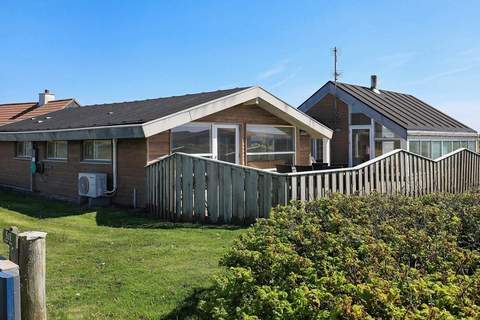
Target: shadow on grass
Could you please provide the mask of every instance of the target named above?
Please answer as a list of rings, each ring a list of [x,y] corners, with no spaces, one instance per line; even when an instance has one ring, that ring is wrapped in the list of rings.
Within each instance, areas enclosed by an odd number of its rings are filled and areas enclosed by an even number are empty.
[[[132,228],[155,229],[173,229],[180,228],[203,229],[221,229],[234,230],[246,228],[247,227],[228,225],[212,225],[189,223],[178,223],[170,222],[148,217],[145,212],[123,210],[101,209],[97,211],[96,219],[97,225],[121,228]]]
[[[7,190],[0,190],[0,208],[2,208],[20,213],[32,217],[40,219],[61,217],[77,215],[82,215],[93,210],[91,209],[77,205],[73,203],[59,200],[48,199],[44,197],[24,192],[20,192]]]
[[[28,193],[5,190],[0,190],[0,208],[2,208],[20,213],[37,219],[54,218],[79,215],[91,212],[96,212],[96,225],[117,228],[170,229],[184,228],[199,229],[222,229],[235,230],[245,228],[245,227],[226,225],[207,225],[191,223],[175,223],[148,217],[146,212],[130,210],[116,207],[102,208],[91,208],[70,202],[45,198],[41,196]]]
[[[178,320],[183,319],[198,320],[202,319],[200,315],[197,311],[196,308],[204,293],[210,289],[200,288],[202,289],[196,289],[181,302],[180,302],[176,308],[166,315],[160,318],[160,320]]]

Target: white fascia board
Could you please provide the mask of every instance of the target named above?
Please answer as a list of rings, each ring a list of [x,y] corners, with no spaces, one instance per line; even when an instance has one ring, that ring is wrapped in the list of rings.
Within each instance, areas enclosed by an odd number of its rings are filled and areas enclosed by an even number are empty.
[[[412,130],[408,130],[407,133],[409,139],[412,139],[414,135],[415,136],[430,136],[437,137],[441,136],[446,137],[467,137],[476,138],[478,137],[478,133],[472,132],[450,132],[432,131]]]
[[[182,111],[169,116],[148,122],[143,125],[144,136],[149,137],[162,132],[193,121],[203,118],[207,116],[258,98],[262,99],[274,107],[268,111],[303,130],[308,132],[315,137],[331,139],[333,131],[301,112],[277,98],[260,87],[251,87],[244,90]]]
[[[221,111],[250,100],[256,98],[256,87],[251,87],[244,90],[207,102],[162,118],[156,119],[143,124],[144,137],[149,137],[170,129],[171,129],[183,124],[200,119],[211,114]]]
[[[313,138],[324,138],[331,139],[333,135],[333,130],[320,123],[311,117],[286,103],[268,92],[262,88],[258,86],[258,97],[260,98],[275,108],[266,110],[282,119],[309,133]]]

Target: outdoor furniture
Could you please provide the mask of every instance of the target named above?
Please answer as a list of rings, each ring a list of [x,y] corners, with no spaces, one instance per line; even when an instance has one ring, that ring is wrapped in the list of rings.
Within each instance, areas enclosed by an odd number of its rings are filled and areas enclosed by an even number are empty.
[[[276,165],[276,169],[278,173],[289,173],[293,172],[293,166],[291,165]]]
[[[295,168],[296,172],[299,172],[312,171],[313,169],[311,165],[310,166],[304,165],[295,165]]]
[[[317,162],[312,164],[313,170],[324,170],[328,168],[329,164],[328,163],[318,162]]]

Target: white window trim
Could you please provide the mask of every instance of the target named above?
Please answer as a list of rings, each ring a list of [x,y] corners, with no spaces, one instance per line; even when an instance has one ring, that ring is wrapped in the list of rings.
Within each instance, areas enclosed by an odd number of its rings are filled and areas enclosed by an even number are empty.
[[[246,145],[245,149],[247,150],[248,148],[248,144],[247,146],[248,141],[247,136],[248,128],[249,126],[264,127],[277,127],[292,128],[293,130],[293,151],[270,152],[250,152],[246,151],[246,165],[248,165],[248,156],[251,155],[284,155],[286,154],[293,155],[293,164],[291,165],[296,165],[297,159],[296,155],[297,145],[297,129],[295,126],[289,125],[262,124],[248,124],[247,122],[245,130],[245,145]],[[274,168],[269,168],[272,169],[276,169]]]
[[[31,141],[17,141],[15,144],[14,149],[15,147],[14,153],[14,157],[15,159],[28,160],[32,158],[33,149],[33,145]],[[17,145],[18,143],[22,143],[24,144],[24,148],[22,148],[25,153],[25,155],[18,155],[17,152]],[[29,152],[32,154],[28,155],[27,153],[29,153],[25,151],[27,151],[26,144],[30,144],[31,151]]]
[[[235,129],[235,154],[236,152],[235,160],[235,164],[239,164],[240,162],[240,142],[239,129],[239,125],[237,124],[212,123],[212,143],[211,147],[212,151],[212,155],[214,159],[218,160],[218,129],[226,128],[227,129]]]
[[[66,140],[59,140],[57,141],[47,141],[46,148],[46,160],[48,160],[63,161],[68,160],[68,141]],[[66,142],[67,148],[67,156],[63,158],[64,157],[49,157],[48,154],[48,145],[49,143],[53,143],[54,145],[54,153],[56,156],[57,152],[57,143],[59,142]]]
[[[110,144],[112,148],[113,144],[112,140],[108,139],[91,139],[89,140],[83,140],[82,143],[82,161],[80,162],[89,163],[97,163],[95,162],[102,163],[108,163],[112,161],[112,158],[108,159],[103,159],[95,158],[95,142],[100,141],[110,141]],[[94,158],[86,158],[85,155],[84,145],[86,141],[92,141],[94,144],[93,153],[94,151]],[[113,149],[112,152],[113,154]]]
[[[190,122],[181,125],[177,127],[171,129],[170,140],[170,145],[172,148],[173,144],[173,134],[174,134],[173,130],[179,127],[187,125],[200,126],[209,126],[210,134],[210,153],[189,153],[189,154],[202,157],[211,157],[213,160],[214,155],[212,150],[213,148],[213,129],[212,127],[213,123],[205,122]]]
[[[477,140],[473,139],[468,139],[460,137],[451,137],[453,138],[445,137],[441,137],[432,139],[432,137],[427,137],[423,138],[419,137],[421,138],[407,139],[407,150],[410,151],[410,142],[420,142],[424,141],[433,142],[441,142],[441,156],[448,154],[443,152],[443,142],[465,142],[469,143],[470,142],[474,143],[474,152],[477,152]],[[430,143],[430,156],[431,154],[431,145]],[[453,150],[453,145],[451,153],[452,152],[456,150],[458,149]]]

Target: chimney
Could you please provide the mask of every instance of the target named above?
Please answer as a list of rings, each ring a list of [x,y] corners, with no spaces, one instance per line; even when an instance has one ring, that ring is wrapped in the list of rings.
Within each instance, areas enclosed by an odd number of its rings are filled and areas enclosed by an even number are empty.
[[[371,90],[374,91],[374,92],[379,94],[380,92],[378,88],[378,80],[377,75],[371,75]]]
[[[47,89],[45,89],[43,93],[39,93],[39,100],[38,105],[41,106],[42,106],[53,100],[55,100],[55,95],[52,93]]]

